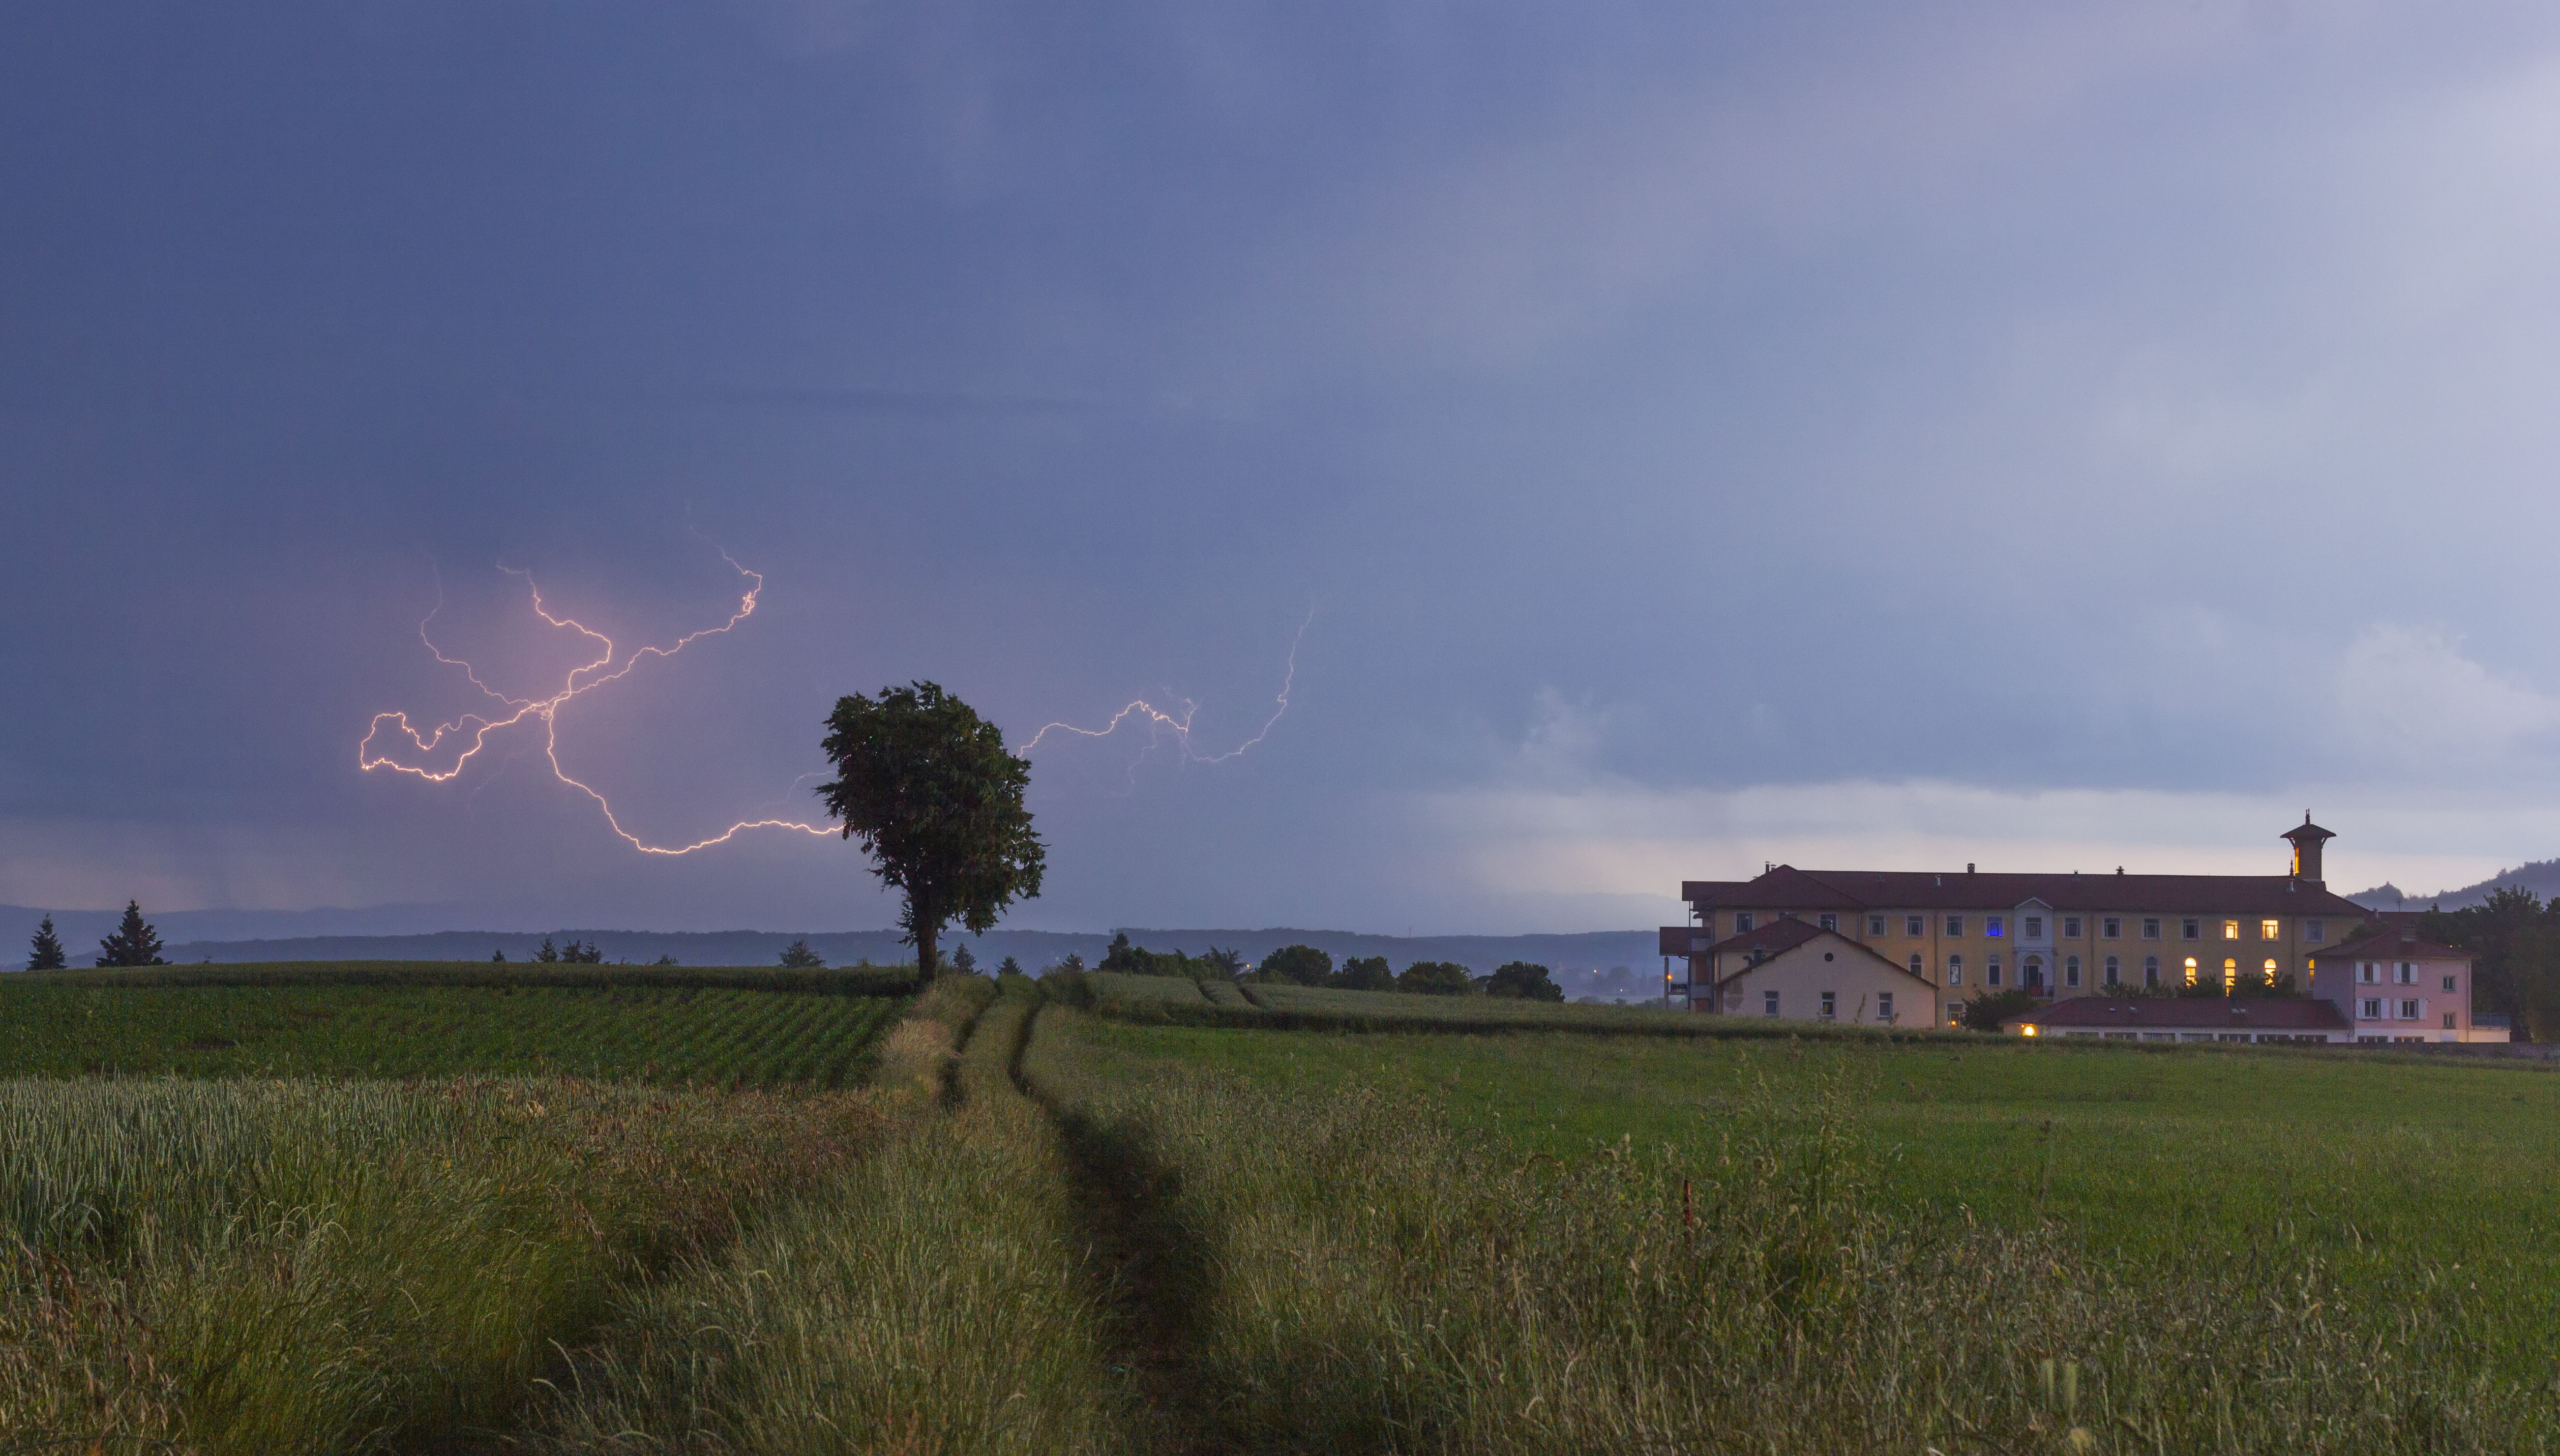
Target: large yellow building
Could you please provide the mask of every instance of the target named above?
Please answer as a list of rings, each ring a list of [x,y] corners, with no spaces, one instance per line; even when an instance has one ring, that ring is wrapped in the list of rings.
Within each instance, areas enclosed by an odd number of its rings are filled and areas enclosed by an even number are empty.
[[[2290,874],[2274,876],[2008,874],[1860,871],[1808,871],[1777,865],[1747,882],[1683,882],[1681,895],[1691,906],[1692,923],[1661,929],[1662,954],[1686,960],[1691,1004],[1700,1011],[1743,1012],[1726,994],[1735,977],[1767,955],[1754,935],[1779,920],[1803,920],[1856,942],[1937,990],[1936,1005],[1948,1008],[1978,992],[2020,988],[2040,997],[2065,998],[2128,990],[2275,983],[2283,977],[2308,990],[2314,958],[2368,931],[2369,912],[2323,888],[2320,851],[2331,833],[2307,821],[2284,836],[2293,848]]]

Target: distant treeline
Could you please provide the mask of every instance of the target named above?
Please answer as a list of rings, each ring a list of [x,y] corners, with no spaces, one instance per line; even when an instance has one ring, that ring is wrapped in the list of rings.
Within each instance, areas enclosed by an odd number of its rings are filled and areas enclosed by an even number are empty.
[[[1278,983],[1348,990],[1383,991],[1442,996],[1477,995],[1553,1002],[1565,999],[1548,966],[1524,961],[1508,962],[1486,975],[1474,975],[1466,965],[1451,961],[1417,960],[1394,972],[1385,956],[1351,957],[1337,966],[1333,956],[1317,947],[1300,943],[1278,947],[1251,967],[1237,950],[1213,946],[1197,958],[1179,950],[1159,952],[1134,944],[1126,932],[1116,935],[1100,961],[1090,969],[1102,972],[1191,979]],[[1055,968],[1072,973],[1085,969],[1080,956],[1069,956]]]

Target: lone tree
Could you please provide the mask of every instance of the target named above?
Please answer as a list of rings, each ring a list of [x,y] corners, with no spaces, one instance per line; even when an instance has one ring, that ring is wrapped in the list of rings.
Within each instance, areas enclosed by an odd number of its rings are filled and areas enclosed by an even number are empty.
[[[787,968],[823,968],[824,960],[808,946],[806,939],[797,939],[780,953],[779,964]]]
[[[43,919],[31,942],[31,952],[27,969],[34,971],[63,969],[68,965],[65,950],[48,913]]]
[[[168,964],[160,955],[163,947],[154,927],[144,920],[137,901],[130,900],[117,930],[100,941],[101,952],[96,961],[97,967],[136,967]]]
[[[822,747],[839,776],[816,791],[849,838],[859,838],[880,880],[906,896],[899,920],[906,941],[916,947],[919,973],[929,979],[938,969],[937,942],[944,926],[956,919],[972,932],[984,932],[1011,901],[1038,896],[1044,868],[1044,850],[1024,804],[1030,764],[1007,749],[997,728],[934,683],[921,682],[883,689],[877,699],[855,694],[838,700]]]

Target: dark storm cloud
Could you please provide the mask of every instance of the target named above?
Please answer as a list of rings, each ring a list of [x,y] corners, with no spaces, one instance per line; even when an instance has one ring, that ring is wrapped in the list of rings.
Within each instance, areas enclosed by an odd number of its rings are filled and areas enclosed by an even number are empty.
[[[0,902],[464,903],[633,925],[877,924],[883,912],[842,844],[764,838],[670,863],[632,855],[521,737],[444,787],[356,772],[355,739],[385,707],[449,717],[473,701],[414,635],[443,578],[458,630],[521,674],[548,661],[502,563],[622,642],[665,641],[725,614],[731,589],[708,537],[769,579],[755,618],[563,711],[561,751],[652,838],[683,841],[796,795],[835,695],[931,676],[1024,735],[1051,719],[1099,723],[1135,696],[1197,702],[1207,748],[1252,734],[1311,602],[1289,716],[1247,756],[1206,766],[1126,738],[1042,747],[1035,781],[1056,868],[1031,924],[1328,922],[1392,931],[1643,923],[1678,880],[1797,856],[2250,863],[2313,794],[2347,874],[2446,884],[2560,846],[2549,761],[2560,715],[2542,546],[2554,529],[2560,28],[2530,6],[2431,13],[2251,6],[1533,7],[498,4],[54,8],[0,22],[0,522],[13,545],[0,663],[23,704],[0,729]]]

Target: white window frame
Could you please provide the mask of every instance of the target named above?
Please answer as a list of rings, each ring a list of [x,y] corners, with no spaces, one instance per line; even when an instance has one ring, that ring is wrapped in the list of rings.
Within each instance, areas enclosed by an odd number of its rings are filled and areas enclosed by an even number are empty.
[[[1828,1021],[1837,1019],[1837,1009],[1838,993],[1833,991],[1824,991],[1819,994],[1820,1018]]]
[[[2080,957],[2075,954],[2065,956],[2064,967],[2065,988],[2078,989],[2081,985],[2082,966]]]
[[[2022,936],[2031,939],[2040,939],[2043,935],[2043,916],[2027,916],[2023,918]]]
[[[2003,934],[2003,917],[1999,915],[1986,915],[1983,934],[1987,938],[2001,938]]]
[[[2365,1021],[2382,1021],[2384,1002],[2381,997],[2360,998],[2358,1019]]]
[[[1963,938],[1965,916],[1959,914],[1946,915],[1944,921],[1944,934],[1950,938]]]
[[[1887,922],[1885,915],[1878,913],[1867,915],[1867,932],[1870,936],[1881,937],[1886,933],[1885,927]]]
[[[2160,917],[2145,917],[2142,922],[2141,939],[2157,941],[2163,939],[2161,928],[2162,922]]]
[[[2358,961],[2357,966],[2357,979],[2359,984],[2368,985],[2379,984],[2379,969],[2376,963],[2368,961]]]
[[[2065,916],[2062,920],[2062,933],[2064,938],[2082,938],[2082,918],[2078,916]]]
[[[1905,935],[1914,938],[1926,936],[1927,916],[1922,914],[1905,914]]]
[[[1749,933],[1755,928],[1753,911],[1741,911],[1735,913],[1735,934]]]
[[[2412,986],[2417,985],[2416,967],[2413,962],[2403,961],[2396,963],[2394,984]]]
[[[2282,939],[2280,918],[2262,918],[2260,923],[2261,941],[2272,942]]]
[[[2103,970],[2104,976],[2104,984],[2111,987],[2121,984],[2121,957],[2112,954],[2105,957]]]
[[[1947,959],[1946,979],[1945,984],[1952,987],[1963,985],[1964,967],[1962,954],[1951,954]]]
[[[2113,940],[2122,938],[2122,917],[2114,916],[2101,917],[2100,924],[2101,938]]]
[[[2002,966],[1997,953],[1986,956],[1984,985],[1991,988],[2000,988],[2002,984]]]
[[[2423,1020],[2423,1000],[2416,998],[2400,998],[2397,1002],[2397,1020],[2408,1021]]]
[[[1763,989],[1763,1018],[1776,1018],[1780,1016],[1780,991],[1773,989]]]
[[[1879,1021],[1888,1024],[1895,1022],[1894,1003],[1894,992],[1877,993],[1876,1004],[1876,1014]]]
[[[1817,922],[1820,929],[1837,933],[1838,927],[1838,916],[1836,912],[1823,912],[1818,914]]]

